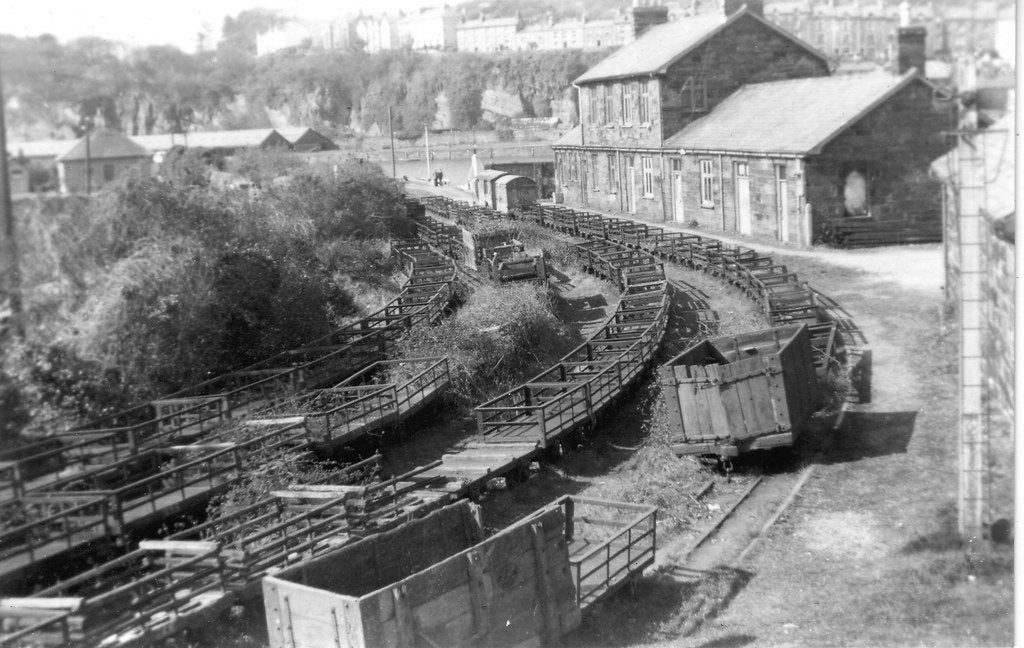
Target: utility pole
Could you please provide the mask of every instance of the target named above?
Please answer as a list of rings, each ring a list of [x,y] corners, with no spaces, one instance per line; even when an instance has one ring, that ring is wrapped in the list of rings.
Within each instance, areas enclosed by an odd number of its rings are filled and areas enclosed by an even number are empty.
[[[427,171],[427,179],[428,183],[432,181],[431,170],[430,156],[429,141],[429,133],[427,124],[424,124],[425,142],[426,153]]]
[[[388,121],[390,138],[392,170],[393,178],[397,178],[396,166],[395,149],[394,135],[392,119],[392,108],[389,104],[388,109]]]
[[[87,195],[91,195],[91,178],[92,174],[91,161],[91,147],[90,139],[93,123],[93,119],[90,115],[83,118],[83,124],[85,128],[86,158],[86,191]]]
[[[9,176],[9,157],[7,151],[5,114],[5,106],[2,89],[2,80],[0,80],[0,208],[4,229],[4,236],[8,258],[8,277],[7,288],[14,333],[18,337],[24,337],[25,332],[24,327],[19,259],[15,237],[16,229],[12,203]]]

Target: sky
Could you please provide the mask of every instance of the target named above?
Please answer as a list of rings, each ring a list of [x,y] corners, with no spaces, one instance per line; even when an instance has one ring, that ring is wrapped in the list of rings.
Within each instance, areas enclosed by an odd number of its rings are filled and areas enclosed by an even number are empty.
[[[197,34],[206,26],[216,43],[225,16],[233,16],[246,9],[256,7],[279,10],[288,15],[317,18],[335,18],[348,13],[375,13],[404,11],[443,3],[432,0],[159,0],[152,2],[117,0],[9,0],[0,15],[0,32],[22,37],[51,33],[63,42],[79,37],[90,35],[123,42],[133,47],[155,44],[174,44],[186,51],[195,50]]]

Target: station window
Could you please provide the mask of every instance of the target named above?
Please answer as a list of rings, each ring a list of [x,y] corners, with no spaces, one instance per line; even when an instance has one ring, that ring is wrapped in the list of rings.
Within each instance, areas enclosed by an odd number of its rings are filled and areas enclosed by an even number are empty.
[[[639,114],[639,122],[642,124],[648,124],[651,122],[650,115],[650,83],[647,81],[640,81]]]
[[[653,174],[653,161],[651,157],[643,156],[645,157],[641,157],[642,177],[642,190],[645,197],[654,197]]]
[[[700,198],[702,207],[714,207],[713,186],[713,165],[712,160],[700,160],[699,166],[700,170]]]
[[[624,125],[630,125],[633,113],[633,91],[632,84],[622,84],[621,87],[622,92],[621,97],[621,123]]]

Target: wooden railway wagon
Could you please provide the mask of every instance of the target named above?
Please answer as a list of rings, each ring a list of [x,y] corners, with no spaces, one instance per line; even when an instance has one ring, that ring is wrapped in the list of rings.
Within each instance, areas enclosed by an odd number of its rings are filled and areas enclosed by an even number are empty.
[[[224,564],[227,587],[243,601],[262,595],[259,583],[262,576],[293,564],[297,564],[418,518],[451,502],[453,497],[444,493],[424,490],[412,482],[404,481],[410,475],[403,475],[393,479],[365,484],[348,484],[340,483],[295,485],[286,490],[272,492],[268,498],[229,514],[170,536],[170,540],[204,540],[218,543]]]
[[[843,342],[836,323],[830,319],[816,292],[783,265],[774,263],[772,258],[748,248],[723,246],[719,240],[676,232],[665,232],[663,228],[590,213],[545,206],[522,211],[525,215],[542,224],[574,234],[598,238],[578,246],[580,261],[587,270],[604,277],[622,281],[607,264],[612,259],[631,259],[630,250],[643,250],[659,258],[684,264],[709,273],[738,286],[759,303],[773,325],[803,323],[809,326],[818,376],[823,376],[845,357]],[[641,281],[645,270],[651,271],[656,278],[658,270],[651,265],[645,267],[641,261],[633,261]]]
[[[523,206],[536,203],[538,196],[538,187],[532,179],[516,175],[505,175],[494,181],[494,210],[506,214],[512,213]]]
[[[328,452],[364,436],[398,424],[416,413],[440,397],[451,384],[451,376],[447,358],[440,357],[379,361],[331,388],[306,391],[260,410],[249,420],[249,424],[257,424],[265,418],[272,421],[280,417],[303,417],[306,426],[313,432],[317,447]]]
[[[489,480],[522,469],[538,453],[547,449],[557,450],[564,437],[581,426],[593,421],[608,404],[627,389],[639,376],[654,357],[663,338],[668,315],[667,283],[663,280],[623,296],[616,311],[592,337],[565,356],[560,363],[520,386],[477,407],[478,435],[459,451],[444,455],[439,465],[424,475],[449,479],[444,487],[463,493],[483,488]]]
[[[564,497],[485,540],[477,509],[464,501],[396,529],[263,579],[270,645],[275,648],[314,648],[332,646],[525,646],[551,642],[578,625],[584,610],[654,562],[656,537],[656,508]],[[365,565],[365,569],[351,570],[353,564]]]
[[[500,178],[508,174],[506,172],[492,169],[486,169],[476,175],[472,180],[476,204],[488,207],[492,209],[496,209],[495,182]]]
[[[194,442],[205,437],[225,421],[241,415],[267,401],[298,390],[334,382],[377,361],[410,327],[432,323],[442,316],[453,295],[454,265],[432,250],[418,256],[405,255],[398,249],[392,251],[404,259],[410,277],[402,293],[387,305],[357,323],[246,368],[216,378],[156,400],[56,433],[56,439],[5,457],[0,463],[0,495],[15,496],[58,479],[61,470],[83,470],[115,462],[150,448]]]
[[[541,250],[527,251],[522,243],[515,239],[515,230],[500,213],[485,207],[475,207],[446,198],[431,197],[422,199],[425,210],[423,227],[430,230],[445,233],[435,236],[432,245],[472,269],[484,272],[489,279],[496,283],[531,280],[545,282],[547,274],[544,255]],[[454,230],[439,219],[453,220],[459,224]]]
[[[668,362],[660,371],[674,439],[673,450],[678,454],[712,454],[724,458],[732,458],[749,451],[792,445],[819,404],[819,391],[809,331],[806,325],[789,325],[741,335],[721,337],[699,342]]]
[[[123,460],[62,478],[30,491],[21,499],[1,504],[8,505],[21,501],[80,502],[84,499],[99,498],[105,501],[102,509],[86,509],[77,517],[62,516],[49,525],[34,525],[32,536],[22,536],[20,544],[12,543],[0,561],[0,588],[7,592],[21,591],[35,575],[49,573],[50,568],[68,556],[89,549],[91,544],[113,540],[154,527],[169,515],[201,507],[212,497],[241,478],[243,444],[223,444],[212,447],[180,446],[159,450],[148,450]],[[62,525],[69,523],[80,525],[69,530]],[[93,517],[92,524],[85,524],[89,517]]]
[[[147,644],[175,633],[185,626],[208,620],[223,611],[231,600],[225,588],[218,544],[209,542],[143,541],[136,550],[26,597],[0,599],[0,646],[12,648],[126,646]]]

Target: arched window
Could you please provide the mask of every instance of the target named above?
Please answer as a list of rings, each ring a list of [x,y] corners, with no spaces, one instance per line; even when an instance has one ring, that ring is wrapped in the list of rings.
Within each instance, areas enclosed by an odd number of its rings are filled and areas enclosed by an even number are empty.
[[[843,180],[843,193],[845,216],[869,216],[869,198],[868,181],[866,175],[860,170],[854,170],[848,171]]]

